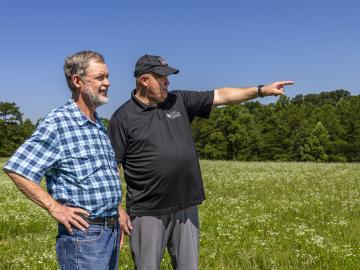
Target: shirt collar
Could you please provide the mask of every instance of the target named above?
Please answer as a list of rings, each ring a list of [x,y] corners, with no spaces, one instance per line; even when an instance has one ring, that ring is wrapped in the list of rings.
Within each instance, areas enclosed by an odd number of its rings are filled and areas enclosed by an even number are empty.
[[[66,108],[69,112],[71,116],[78,125],[81,126],[83,125],[87,122],[89,122],[93,124],[97,124],[100,123],[100,119],[96,111],[95,110],[94,114],[96,121],[96,123],[94,123],[87,117],[85,115],[80,109],[72,98],[70,98],[65,105]]]
[[[135,96],[136,90],[135,88],[131,93],[131,98],[138,107],[140,107],[143,111],[148,110],[154,109],[155,108],[159,108],[161,107],[168,102],[169,98],[169,92],[167,98],[163,101],[159,103],[155,106],[150,106],[144,103]]]

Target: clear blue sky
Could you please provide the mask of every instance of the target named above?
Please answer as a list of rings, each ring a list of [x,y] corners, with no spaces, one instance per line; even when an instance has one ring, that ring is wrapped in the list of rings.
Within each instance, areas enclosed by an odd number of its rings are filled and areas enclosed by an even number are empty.
[[[280,80],[295,80],[297,85],[288,88],[287,94],[291,97],[299,93],[315,93],[345,88],[354,95],[360,95],[359,79],[360,41],[360,1],[290,0],[217,1],[193,0],[172,1],[168,0],[139,1],[111,0],[107,1],[79,0],[50,1],[46,0],[2,0],[0,6],[0,80],[0,101],[15,102],[26,117],[34,121],[45,115],[53,108],[64,104],[70,95],[65,82],[62,68],[65,56],[84,49],[96,50],[104,55],[110,71],[111,87],[109,93],[110,102],[97,110],[101,116],[109,118],[114,110],[129,98],[134,85],[133,70],[137,58],[146,53],[163,56],[173,66],[180,69],[180,73],[170,77],[170,89],[206,90],[226,86],[250,86]],[[268,98],[272,103],[277,98]]]

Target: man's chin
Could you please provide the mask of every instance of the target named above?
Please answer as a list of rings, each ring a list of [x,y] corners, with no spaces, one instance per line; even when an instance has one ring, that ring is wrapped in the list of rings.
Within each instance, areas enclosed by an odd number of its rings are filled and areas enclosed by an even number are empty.
[[[108,103],[109,100],[108,97],[98,97],[96,101],[94,102],[96,106],[97,107],[98,107],[107,103]]]

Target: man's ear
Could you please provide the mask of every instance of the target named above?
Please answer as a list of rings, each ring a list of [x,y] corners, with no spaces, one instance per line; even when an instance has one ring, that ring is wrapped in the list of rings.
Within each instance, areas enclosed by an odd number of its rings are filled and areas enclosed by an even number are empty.
[[[146,75],[141,75],[139,78],[139,82],[142,86],[147,87],[148,85],[148,76]]]
[[[81,77],[77,74],[74,74],[72,77],[72,81],[74,86],[78,89],[80,89],[83,85],[83,81]]]

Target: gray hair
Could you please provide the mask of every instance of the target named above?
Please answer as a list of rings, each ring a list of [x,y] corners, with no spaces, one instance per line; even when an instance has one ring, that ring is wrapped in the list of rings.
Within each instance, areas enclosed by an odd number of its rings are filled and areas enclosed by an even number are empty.
[[[72,92],[73,92],[77,91],[72,81],[72,78],[74,74],[78,75],[82,77],[86,75],[86,71],[89,65],[89,64],[92,60],[97,62],[100,63],[105,63],[105,59],[104,58],[100,53],[88,50],[84,50],[86,51],[81,51],[69,56],[65,59],[64,68],[63,66],[66,79],[68,86]]]

